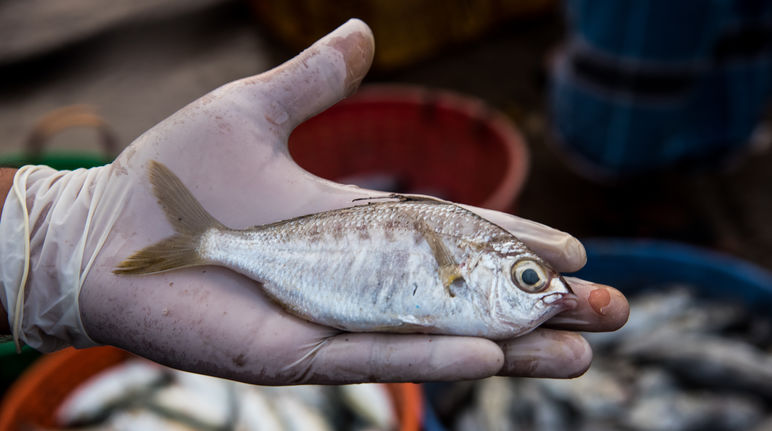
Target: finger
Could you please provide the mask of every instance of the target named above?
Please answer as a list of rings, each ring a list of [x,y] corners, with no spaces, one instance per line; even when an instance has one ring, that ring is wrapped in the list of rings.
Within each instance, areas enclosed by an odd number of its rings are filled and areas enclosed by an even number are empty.
[[[624,295],[612,287],[598,284],[572,277],[564,278],[579,299],[577,307],[571,310],[566,311],[554,317],[544,324],[548,327],[583,331],[598,332],[613,331],[623,326],[627,321],[629,314],[629,305]]]
[[[303,368],[304,382],[334,384],[364,382],[409,382],[461,380],[482,378],[494,375],[499,371],[504,361],[503,353],[497,344],[487,339],[467,337],[385,334],[345,333],[328,339],[311,360],[306,364],[298,364]]]
[[[266,120],[282,128],[288,133],[304,120],[320,112],[355,91],[369,69],[373,58],[374,48],[374,39],[371,31],[365,23],[357,19],[351,19],[292,59],[268,72],[239,81],[233,85],[237,91],[245,91],[253,93],[255,101],[260,105]]]
[[[573,272],[578,270],[586,264],[586,252],[580,241],[568,234],[539,223],[497,211],[464,205],[468,209],[511,232],[519,239],[528,245],[531,249],[561,272]]]
[[[505,360],[504,365],[500,371],[500,375],[524,377],[570,378],[576,377],[584,373],[590,366],[592,359],[592,350],[586,340],[577,333],[538,328],[529,334],[499,343],[504,352]]]

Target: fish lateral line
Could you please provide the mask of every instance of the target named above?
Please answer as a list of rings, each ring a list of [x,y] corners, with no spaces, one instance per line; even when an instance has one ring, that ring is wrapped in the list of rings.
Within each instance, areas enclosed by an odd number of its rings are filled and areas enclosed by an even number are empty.
[[[455,204],[436,198],[428,196],[393,193],[382,196],[373,196],[356,198],[352,199],[352,202],[384,200],[396,200],[396,202],[431,202],[448,205],[457,206]],[[368,202],[368,204],[378,204],[378,202]]]

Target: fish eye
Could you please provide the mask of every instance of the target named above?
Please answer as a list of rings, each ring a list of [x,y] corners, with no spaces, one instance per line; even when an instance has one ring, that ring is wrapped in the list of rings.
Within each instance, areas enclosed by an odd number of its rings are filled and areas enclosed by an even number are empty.
[[[542,267],[536,262],[532,260],[522,260],[513,265],[512,270],[512,275],[513,281],[520,289],[530,293],[536,293],[542,291],[547,285],[548,279]]]

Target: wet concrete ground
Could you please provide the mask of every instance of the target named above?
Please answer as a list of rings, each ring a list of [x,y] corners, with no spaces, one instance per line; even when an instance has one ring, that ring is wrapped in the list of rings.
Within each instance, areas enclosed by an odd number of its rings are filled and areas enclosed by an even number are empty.
[[[772,151],[751,155],[725,170],[694,175],[670,174],[617,184],[598,184],[573,173],[549,145],[549,125],[545,114],[546,66],[550,52],[560,43],[564,31],[560,13],[550,13],[538,17],[516,20],[489,32],[484,38],[445,49],[418,63],[394,72],[372,72],[364,83],[401,82],[449,89],[480,97],[512,118],[526,135],[532,156],[530,177],[517,205],[517,214],[569,232],[581,238],[604,236],[648,237],[672,239],[724,251],[772,269]],[[145,130],[197,97],[226,82],[266,70],[295,54],[270,37],[251,15],[249,8],[238,2],[201,1],[194,7],[169,8],[162,13],[147,13],[116,21],[59,46],[46,48],[28,56],[0,59],[0,153],[20,148],[38,118],[56,107],[76,103],[95,105],[124,146]],[[86,149],[95,147],[96,136],[90,131],[72,130],[56,138],[52,144],[64,148]]]

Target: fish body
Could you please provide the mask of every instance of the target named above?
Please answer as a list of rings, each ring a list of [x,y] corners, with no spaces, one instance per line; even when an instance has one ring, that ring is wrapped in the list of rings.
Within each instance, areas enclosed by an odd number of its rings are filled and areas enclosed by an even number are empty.
[[[251,387],[242,386],[239,395],[238,416],[234,427],[234,431],[282,431],[283,427],[280,419],[272,404],[268,394],[263,393],[258,387]]]
[[[227,267],[262,283],[265,293],[288,311],[307,320],[348,331],[414,332],[478,336],[500,339],[521,335],[574,304],[574,296],[560,275],[508,231],[455,204],[431,198],[393,195],[392,199],[318,213],[242,230],[227,228],[212,218],[171,171],[160,163],[151,162],[150,177],[154,192],[177,234],[130,256],[114,271],[119,274],[154,273],[188,266],[213,264]]]

